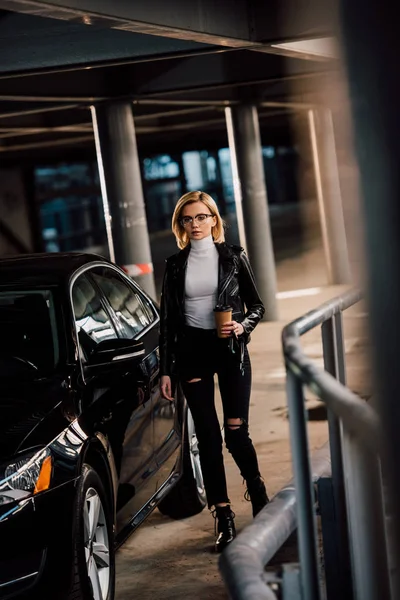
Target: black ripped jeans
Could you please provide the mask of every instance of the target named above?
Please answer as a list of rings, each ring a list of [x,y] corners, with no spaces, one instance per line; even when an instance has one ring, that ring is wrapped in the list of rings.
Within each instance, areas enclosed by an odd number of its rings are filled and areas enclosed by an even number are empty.
[[[178,353],[178,370],[182,388],[193,417],[199,444],[200,459],[209,508],[220,503],[229,503],[222,450],[222,438],[220,425],[215,408],[214,389],[214,373],[218,375],[219,386],[223,405],[225,438],[226,446],[238,466],[242,476],[248,482],[260,475],[256,452],[249,436],[248,427],[249,408],[251,387],[251,366],[247,348],[245,352],[244,369],[241,373],[238,357],[229,350],[228,340],[218,338],[215,330],[209,330],[186,327]],[[241,419],[241,425],[228,425],[228,419]],[[189,383],[192,379],[200,379],[200,381]]]

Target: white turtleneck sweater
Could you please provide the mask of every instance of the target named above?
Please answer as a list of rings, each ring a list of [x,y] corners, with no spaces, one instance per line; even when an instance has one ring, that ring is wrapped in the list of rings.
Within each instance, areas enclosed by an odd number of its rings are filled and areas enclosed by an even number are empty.
[[[191,240],[191,248],[188,259],[185,283],[185,316],[186,324],[193,327],[208,329],[215,329],[215,323],[213,311],[217,301],[218,285],[218,274],[219,256],[213,240],[212,235],[199,240]]]

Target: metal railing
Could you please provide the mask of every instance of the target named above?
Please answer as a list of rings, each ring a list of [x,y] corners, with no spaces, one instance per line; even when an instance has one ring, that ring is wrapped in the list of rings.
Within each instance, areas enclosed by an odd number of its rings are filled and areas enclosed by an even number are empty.
[[[297,527],[297,511],[295,485],[292,479],[277,493],[271,501],[225,550],[220,558],[220,569],[232,600],[276,600],[277,598],[273,589],[274,580],[268,579],[264,568]],[[315,483],[321,477],[329,475],[331,471],[329,448],[327,444],[314,452],[311,461],[312,478]]]
[[[286,489],[279,493],[225,551],[220,558],[220,568],[231,598],[235,600],[273,599],[275,595],[267,581],[264,567],[278,549],[277,539],[282,546],[297,523],[300,570],[299,600],[321,600],[321,579],[317,548],[314,480],[323,473],[320,465],[316,470],[315,457],[310,460],[307,430],[307,417],[304,402],[304,385],[327,405],[333,493],[337,527],[340,597],[361,600],[378,600],[390,598],[385,529],[383,515],[382,490],[379,457],[381,435],[378,417],[372,407],[346,387],[345,356],[343,338],[342,312],[362,299],[359,291],[352,291],[330,301],[287,325],[282,332],[282,343],[287,372],[287,394],[295,492],[289,505],[281,501]],[[318,368],[302,351],[299,337],[321,324],[325,370]],[[294,505],[297,519],[293,517]]]

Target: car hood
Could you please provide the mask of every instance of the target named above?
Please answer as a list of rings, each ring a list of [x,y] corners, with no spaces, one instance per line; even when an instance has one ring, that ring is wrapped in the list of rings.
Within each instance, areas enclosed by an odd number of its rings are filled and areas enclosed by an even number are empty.
[[[62,382],[54,380],[37,380],[39,381],[21,382],[16,381],[10,382],[0,382],[0,462],[12,456],[18,451],[27,446],[27,442],[38,427],[51,413],[60,412],[54,410],[62,405],[64,395]],[[58,432],[50,422],[47,428],[41,427],[41,439],[34,442],[45,445],[51,441]]]

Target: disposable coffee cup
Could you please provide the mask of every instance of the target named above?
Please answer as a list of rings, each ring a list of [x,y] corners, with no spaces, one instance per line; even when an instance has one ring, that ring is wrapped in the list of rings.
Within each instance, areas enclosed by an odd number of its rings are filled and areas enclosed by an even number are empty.
[[[221,330],[223,325],[228,322],[232,321],[232,306],[224,305],[226,306],[219,306],[215,307],[214,312],[216,326],[217,330],[217,334],[219,338],[227,338],[231,336],[228,334],[223,334]]]

